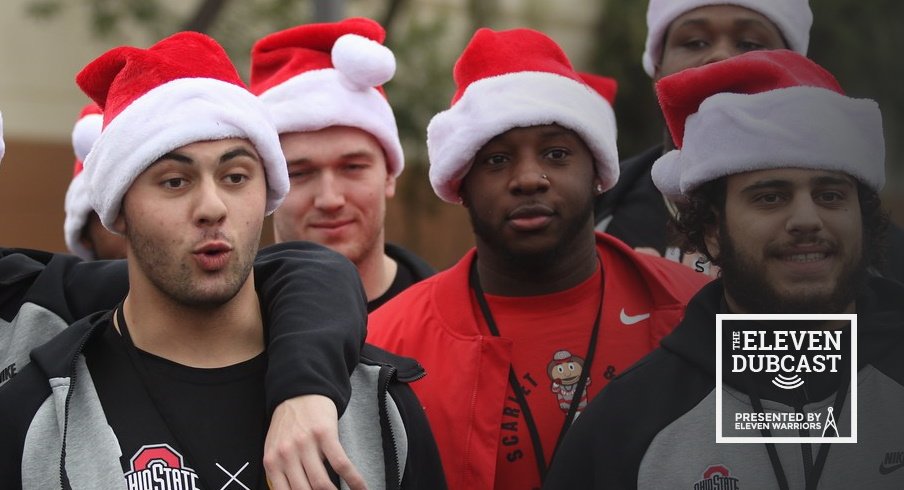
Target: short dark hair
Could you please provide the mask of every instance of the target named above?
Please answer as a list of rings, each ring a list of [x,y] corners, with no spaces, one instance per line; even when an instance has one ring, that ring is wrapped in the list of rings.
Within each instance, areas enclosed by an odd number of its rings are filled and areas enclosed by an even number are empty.
[[[724,177],[703,184],[692,192],[686,201],[675,203],[678,211],[674,214],[670,223],[670,233],[684,252],[698,252],[714,264],[719,266],[719,258],[712,256],[705,243],[707,230],[724,228],[723,220],[727,189],[726,178]],[[882,209],[880,197],[875,191],[856,180],[863,230],[863,254],[866,265],[881,271],[885,264],[885,237],[889,224],[889,214]]]

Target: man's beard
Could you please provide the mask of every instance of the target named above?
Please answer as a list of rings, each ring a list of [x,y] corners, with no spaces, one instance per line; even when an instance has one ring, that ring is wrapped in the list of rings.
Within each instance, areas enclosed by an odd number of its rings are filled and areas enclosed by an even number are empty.
[[[223,280],[218,286],[211,289],[205,289],[201,287],[190,264],[173,257],[165,247],[165,240],[156,239],[146,235],[136,228],[129,227],[129,239],[131,246],[130,260],[136,261],[151,283],[160,291],[177,303],[187,307],[210,310],[222,306],[234,298],[249,277],[258,248],[256,241],[243,247],[238,244],[233,249],[233,259],[224,271],[219,272],[224,276]]]
[[[726,293],[746,312],[752,313],[799,314],[829,314],[842,313],[855,299],[858,293],[866,283],[868,276],[868,259],[862,254],[854,261],[846,263],[835,283],[834,289],[827,294],[801,296],[779,293],[767,278],[763,268],[748,255],[740,252],[731,239],[723,219],[720,224],[719,241],[719,265]]]
[[[511,246],[503,236],[501,229],[495,227],[494,224],[482,219],[479,215],[471,206],[467,207],[473,231],[486,245],[498,255],[507,259],[513,266],[534,268],[541,264],[554,263],[562,259],[568,248],[582,239],[585,232],[584,228],[591,220],[593,213],[593,200],[592,195],[590,200],[584,205],[574,219],[566,223],[554,246],[542,250],[528,251]]]

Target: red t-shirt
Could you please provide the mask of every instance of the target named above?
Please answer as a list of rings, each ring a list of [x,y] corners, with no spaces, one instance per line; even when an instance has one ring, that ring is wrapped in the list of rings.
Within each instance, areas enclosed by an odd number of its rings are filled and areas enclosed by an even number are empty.
[[[576,384],[584,367],[601,288],[601,272],[599,267],[592,276],[571,289],[547,295],[520,297],[485,295],[501,337],[513,340],[513,369],[521,385],[539,434],[548,467],[570,404],[577,397]],[[605,292],[596,352],[578,408],[578,414],[608,381],[652,349],[653,343],[643,328],[631,328],[647,320],[653,304],[637,273],[630,264],[619,261],[616,255],[604,254],[602,260],[605,265]],[[496,489],[519,489],[540,488],[540,477],[528,426],[514,392],[509,385],[503,410],[495,483]],[[473,294],[472,307],[483,333],[491,334]]]

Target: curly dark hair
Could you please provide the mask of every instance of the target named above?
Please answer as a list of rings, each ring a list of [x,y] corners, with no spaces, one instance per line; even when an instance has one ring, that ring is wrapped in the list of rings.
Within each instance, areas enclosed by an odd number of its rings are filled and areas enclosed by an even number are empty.
[[[670,222],[670,232],[674,241],[686,252],[699,252],[715,265],[719,265],[719,258],[712,256],[706,246],[705,239],[708,229],[724,229],[724,210],[726,198],[726,178],[724,177],[706,183],[694,190],[686,201],[675,203],[677,211]],[[863,233],[863,251],[865,263],[876,270],[882,270],[885,264],[885,238],[889,223],[888,213],[882,209],[880,196],[875,192],[857,180],[858,199],[860,205]]]

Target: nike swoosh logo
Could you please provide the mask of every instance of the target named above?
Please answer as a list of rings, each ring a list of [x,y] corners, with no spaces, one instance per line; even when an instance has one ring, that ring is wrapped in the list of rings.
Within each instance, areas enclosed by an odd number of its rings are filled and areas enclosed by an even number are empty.
[[[627,315],[623,308],[620,313],[620,319],[623,324],[628,325],[633,325],[650,317],[650,313],[646,313],[637,315]]]
[[[883,461],[879,468],[879,473],[882,475],[886,475],[904,467],[904,462],[893,465],[886,466]]]

